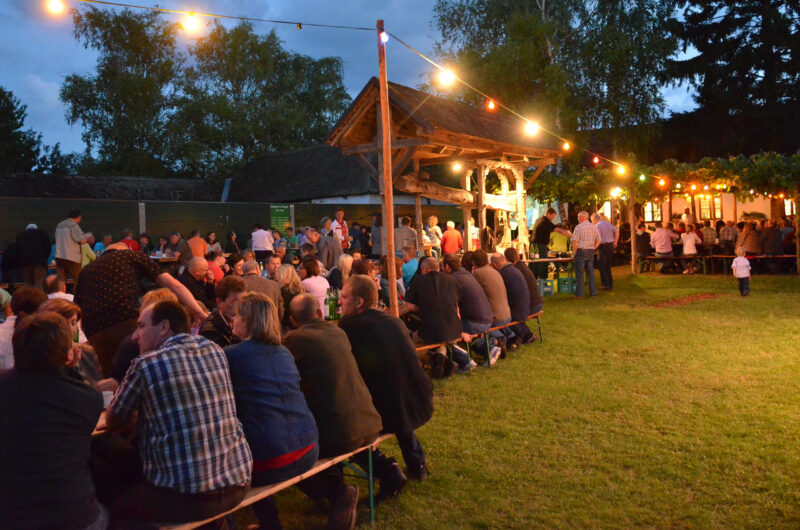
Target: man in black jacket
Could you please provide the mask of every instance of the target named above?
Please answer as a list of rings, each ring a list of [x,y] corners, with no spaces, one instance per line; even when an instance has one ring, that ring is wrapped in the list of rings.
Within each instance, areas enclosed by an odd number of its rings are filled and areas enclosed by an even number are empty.
[[[241,277],[231,275],[223,277],[215,289],[216,307],[202,324],[200,330],[200,335],[223,347],[240,342],[239,338],[234,335],[232,329],[233,319],[238,311],[239,300],[243,294],[247,292],[247,285]]]
[[[207,260],[201,257],[195,257],[191,259],[188,267],[178,277],[178,281],[183,284],[197,301],[202,303],[209,310],[215,308],[215,290],[213,273],[209,269]]]
[[[537,279],[526,263],[520,260],[518,252],[515,248],[509,248],[505,250],[504,254],[507,261],[520,271],[525,279],[528,288],[530,303],[530,314],[536,313],[542,310],[543,304],[543,299],[540,292]]]
[[[407,329],[401,320],[377,310],[378,294],[376,285],[368,276],[354,274],[345,284],[340,296],[340,302],[343,315],[340,326],[349,338],[357,364],[383,422],[383,432],[395,434],[406,464],[408,476],[417,480],[424,480],[428,473],[425,461],[425,452],[413,431],[428,422],[433,413],[433,386],[418,361],[415,348]],[[382,486],[377,498],[385,499],[398,494],[407,479],[392,458],[388,458],[379,451],[375,451],[375,469]],[[366,465],[366,455],[362,452],[359,456]]]
[[[38,228],[36,224],[28,224],[25,230],[16,235],[15,239],[16,247],[16,265],[22,270],[24,282],[43,289],[43,284],[47,270],[47,262],[51,249],[51,243],[47,233],[43,230]]]
[[[507,261],[504,255],[499,253],[494,253],[491,257],[491,264],[500,274],[505,285],[512,321],[518,322],[510,328],[521,343],[529,343],[534,341],[535,337],[526,324],[527,317],[531,314],[530,305],[530,295],[527,283],[522,273]]]

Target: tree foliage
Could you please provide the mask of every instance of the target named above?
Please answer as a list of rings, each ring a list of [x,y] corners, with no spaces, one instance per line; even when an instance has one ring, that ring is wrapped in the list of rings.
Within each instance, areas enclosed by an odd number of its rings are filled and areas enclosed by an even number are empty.
[[[24,122],[27,115],[27,107],[9,91],[0,86],[0,171],[9,172],[30,172],[37,166],[41,145],[41,135],[30,129],[24,129]]]

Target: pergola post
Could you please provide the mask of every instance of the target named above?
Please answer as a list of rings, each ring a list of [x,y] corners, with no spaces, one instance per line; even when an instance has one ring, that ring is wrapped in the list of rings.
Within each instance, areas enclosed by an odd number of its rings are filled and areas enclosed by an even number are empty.
[[[485,165],[481,164],[477,166],[477,210],[478,226],[483,231],[486,227],[486,215],[485,192],[485,179],[487,170]]]
[[[518,241],[520,254],[527,258],[529,247],[529,234],[527,222],[526,201],[526,194],[524,178],[524,171],[519,167],[515,167],[511,170],[515,178],[515,189],[518,227]]]
[[[798,237],[800,234],[800,189],[795,189],[794,206],[795,210],[794,223],[794,229],[796,244],[795,248],[796,256],[796,274],[800,274],[800,237]]]
[[[390,109],[389,104],[385,49],[385,45],[381,38],[384,31],[384,20],[377,20],[377,28],[379,63],[380,121],[381,128],[382,146],[383,200],[383,219],[385,238],[385,246],[387,257],[387,265],[390,312],[395,317],[399,317],[399,309],[398,305],[395,260],[394,229],[394,213],[393,196]]]
[[[462,207],[464,229],[463,244],[464,252],[476,250],[472,248],[471,231],[471,224],[472,214],[471,207],[465,203]],[[466,191],[470,191],[470,177],[472,169],[465,170],[461,177],[461,188]]]
[[[638,270],[637,264],[636,239],[637,237],[635,223],[636,223],[635,204],[636,206],[634,191],[631,187],[630,193],[628,219],[630,225],[631,235],[631,270],[632,274],[637,274]]]

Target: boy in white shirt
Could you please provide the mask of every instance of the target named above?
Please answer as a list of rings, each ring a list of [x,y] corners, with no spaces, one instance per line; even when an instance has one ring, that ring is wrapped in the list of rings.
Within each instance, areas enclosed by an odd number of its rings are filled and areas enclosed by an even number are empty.
[[[747,296],[750,290],[749,285],[751,265],[748,259],[744,257],[746,252],[744,248],[740,247],[736,249],[737,258],[733,260],[732,265],[733,274],[738,279],[739,289],[741,296]]]

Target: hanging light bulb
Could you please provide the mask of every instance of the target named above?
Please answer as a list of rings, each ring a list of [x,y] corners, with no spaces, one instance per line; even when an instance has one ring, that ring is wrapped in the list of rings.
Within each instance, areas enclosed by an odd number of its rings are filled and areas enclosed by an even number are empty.
[[[625,166],[620,164],[617,168],[616,170],[619,175],[623,175],[626,173],[626,169]]]
[[[442,69],[439,74],[439,82],[443,87],[447,87],[451,86],[455,82],[456,78],[455,74],[451,71],[447,69]]]
[[[193,34],[199,32],[201,28],[201,22],[195,14],[190,12],[183,20],[181,24],[184,30],[188,33]]]
[[[592,161],[593,161],[594,164],[599,164],[600,160],[598,156],[594,156]]]
[[[461,170],[462,168],[462,167],[461,163],[457,162],[454,162],[452,166],[453,171],[457,172]]]
[[[704,188],[703,189],[707,191],[708,189],[709,191],[709,187],[708,185],[704,185]]]
[[[662,187],[665,186],[665,181],[664,179],[660,179],[658,184]]]
[[[50,13],[58,15],[62,13],[65,8],[64,4],[62,0],[48,0],[46,4],[46,8]]]
[[[611,190],[611,196],[612,198],[616,198],[620,196],[621,194],[621,189],[618,187],[617,187]]]
[[[536,135],[539,131],[539,124],[534,121],[526,120],[524,127],[525,133],[530,136]]]
[[[486,106],[488,110],[493,111],[496,109],[496,104],[493,100],[489,99],[486,104]]]
[[[562,144],[563,151],[569,151],[571,148],[570,142],[566,141]]]
[[[644,181],[646,178],[647,177],[643,174],[640,174],[639,179],[640,181]]]
[[[681,189],[681,184],[679,183],[676,184],[676,189]]]
[[[691,187],[690,187],[692,191],[696,190],[696,185],[692,184]]]

